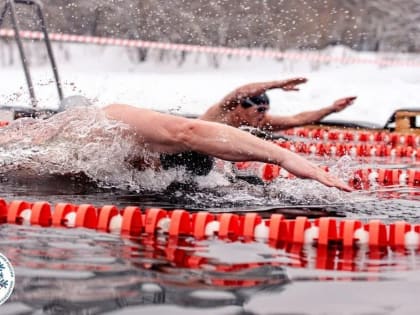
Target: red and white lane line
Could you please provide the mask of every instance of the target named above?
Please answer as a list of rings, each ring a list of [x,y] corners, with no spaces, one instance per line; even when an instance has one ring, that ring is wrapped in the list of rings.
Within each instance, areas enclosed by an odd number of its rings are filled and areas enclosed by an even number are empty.
[[[359,157],[388,157],[392,159],[401,158],[410,158],[415,161],[420,159],[420,146],[416,147],[405,145],[398,145],[394,146],[390,144],[378,143],[356,143],[326,142],[322,142],[318,141],[314,142],[284,141],[275,141],[278,145],[294,152],[310,155],[333,157],[340,157],[348,155],[354,158]]]
[[[420,187],[420,169],[415,169],[411,168],[405,169],[379,168],[364,168],[360,169],[356,169],[352,171],[353,174],[349,180],[350,184],[360,189],[360,183],[364,183],[363,187],[367,188],[371,185],[394,185],[416,187]],[[278,178],[284,178],[291,179],[296,178],[294,175],[277,165],[257,162],[235,162],[232,166],[235,174],[243,177],[254,176],[266,182],[270,182]],[[321,166],[324,170],[329,171],[328,167],[324,166]]]
[[[306,128],[293,128],[283,132],[287,135],[305,138],[328,141],[351,142],[374,143],[376,142],[381,143],[390,144],[397,147],[398,145],[405,146],[418,147],[420,144],[420,136],[414,133],[404,134],[394,132],[378,131],[352,131],[336,129],[328,129],[318,128],[314,129]]]
[[[52,41],[116,46],[129,47],[135,47],[153,49],[189,52],[249,57],[280,58],[294,60],[310,61],[324,63],[363,64],[374,64],[382,66],[391,66],[420,67],[420,61],[416,60],[409,60],[389,58],[340,57],[332,56],[314,52],[284,52],[268,49],[230,48],[226,47],[204,46],[157,42],[116,38],[100,37],[55,33],[50,33],[49,37]],[[24,30],[19,32],[23,39],[36,40],[41,40],[45,38],[42,32]],[[14,29],[0,29],[0,37],[15,37]]]
[[[25,201],[14,200],[8,203],[1,199],[0,204],[0,219],[2,223],[40,226],[46,228],[85,228],[109,233],[118,234],[124,237],[136,237],[142,235],[166,234],[170,237],[190,236],[197,239],[212,238],[231,240],[259,241],[273,243],[281,242],[296,245],[308,244],[327,247],[339,245],[350,250],[357,246],[380,247],[396,247],[420,249],[420,225],[399,221],[390,224],[386,224],[378,220],[372,220],[366,223],[359,220],[346,219],[340,220],[327,217],[311,220],[306,217],[298,217],[292,220],[285,219],[282,214],[272,214],[268,219],[264,219],[257,213],[249,213],[242,215],[231,213],[214,214],[209,212],[202,212],[191,213],[181,209],[170,211],[158,208],[146,209],[143,213],[139,207],[127,207],[121,210],[112,205],[107,205],[100,208],[87,204],[77,205],[61,203],[55,205],[52,212],[51,205],[46,202],[29,203]]]

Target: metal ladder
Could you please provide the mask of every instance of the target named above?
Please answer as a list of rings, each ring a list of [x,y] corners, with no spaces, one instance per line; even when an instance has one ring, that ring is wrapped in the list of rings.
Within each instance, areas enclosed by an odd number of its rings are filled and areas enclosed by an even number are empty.
[[[19,50],[21,60],[25,75],[30,97],[31,101],[32,109],[36,111],[37,103],[37,99],[35,93],[31,75],[23,46],[22,40],[18,23],[18,18],[16,12],[16,5],[22,5],[35,6],[38,18],[41,24],[41,30],[44,36],[44,40],[53,72],[56,86],[60,102],[63,100],[63,96],[62,87],[59,76],[50,41],[42,9],[43,5],[39,0],[6,0],[5,5],[0,15],[0,28],[1,28],[7,13],[10,13],[12,25],[14,30],[15,39]]]

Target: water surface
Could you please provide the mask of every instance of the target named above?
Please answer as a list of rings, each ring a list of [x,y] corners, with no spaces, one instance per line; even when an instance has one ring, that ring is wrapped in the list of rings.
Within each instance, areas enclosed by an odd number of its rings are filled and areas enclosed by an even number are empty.
[[[311,246],[304,247],[267,244],[238,239],[227,241],[212,239],[198,241],[192,238],[169,239],[164,235],[153,237],[144,235],[134,239],[123,239],[118,236],[84,229],[63,229],[8,225],[0,225],[0,251],[10,259],[16,270],[16,288],[9,301],[1,307],[1,314],[169,314],[418,314],[417,288],[420,284],[419,248],[399,250],[386,248],[376,250],[361,248],[349,251],[336,247],[325,250]],[[351,193],[345,193],[311,181],[280,179],[262,185],[247,182],[227,169],[217,169],[205,177],[189,178],[181,168],[165,172],[141,171],[130,168],[125,158],[131,147],[128,139],[95,134],[94,130],[119,130],[120,126],[110,125],[92,112],[81,121],[87,125],[95,120],[94,129],[84,129],[84,125],[65,124],[63,134],[59,136],[49,134],[40,126],[35,128],[42,140],[35,148],[26,142],[24,125],[14,127],[20,138],[15,138],[0,150],[2,198],[9,201],[19,199],[30,201],[67,202],[77,204],[88,203],[99,207],[112,204],[120,208],[130,205],[138,206],[143,210],[152,207],[171,209],[206,210],[218,213],[226,211],[240,212],[259,211],[265,218],[274,213],[283,213],[290,217],[298,215],[347,217],[364,220],[379,219],[387,223],[402,220],[419,224],[420,187],[372,185]],[[360,160],[347,157],[336,159],[314,158],[317,163],[329,166],[331,171],[346,181],[354,169],[365,167],[419,168],[414,161]],[[97,142],[91,143],[92,135],[99,137]],[[74,132],[80,136],[74,141]]]

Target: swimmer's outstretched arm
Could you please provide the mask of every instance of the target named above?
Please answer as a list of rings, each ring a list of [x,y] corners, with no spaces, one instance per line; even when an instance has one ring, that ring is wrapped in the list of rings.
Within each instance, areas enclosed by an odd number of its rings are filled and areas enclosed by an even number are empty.
[[[232,161],[256,161],[277,164],[299,177],[317,180],[327,186],[334,187],[347,191],[352,191],[350,187],[337,178],[324,171],[311,162],[292,152],[282,148],[270,142],[262,140],[246,132],[223,124],[194,119],[190,119],[156,112],[125,105],[110,105],[103,110],[110,119],[118,120],[128,125],[137,133],[140,142],[151,150],[158,152],[176,153],[191,150],[214,156],[221,159]]]
[[[257,161],[276,164],[281,166],[297,176],[303,178],[307,178],[317,180],[327,186],[334,187],[347,191],[352,191],[350,187],[337,178],[324,171],[314,164],[300,156],[288,150],[282,148],[270,142],[262,140],[248,133],[226,125],[196,120],[187,122],[179,129],[181,143],[188,147],[188,149],[211,155],[225,160],[234,161]]]
[[[347,97],[336,100],[332,105],[317,110],[304,112],[291,116],[286,116],[266,115],[264,119],[258,127],[264,130],[277,131],[285,129],[304,125],[318,122],[325,117],[329,115],[343,110],[352,104],[357,97],[351,96],[352,97]]]
[[[269,90],[273,89],[280,88],[286,91],[298,91],[297,85],[307,82],[307,78],[293,78],[291,79],[270,81],[266,82],[251,83],[237,88],[226,96],[218,103],[214,105],[224,110],[230,110],[234,108],[239,104],[246,98],[256,96],[261,94]]]

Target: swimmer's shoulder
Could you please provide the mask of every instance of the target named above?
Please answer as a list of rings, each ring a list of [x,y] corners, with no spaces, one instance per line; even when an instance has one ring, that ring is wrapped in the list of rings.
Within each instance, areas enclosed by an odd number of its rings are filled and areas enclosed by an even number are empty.
[[[107,105],[102,108],[105,112],[124,111],[149,111],[149,110],[131,105],[118,103],[113,103]]]
[[[169,118],[169,120],[178,119],[178,120],[190,118],[179,115],[175,115],[171,113],[168,113],[156,110],[148,109],[135,106],[131,105],[115,103],[115,104],[106,105],[106,106],[102,108],[108,118],[113,119],[124,121],[144,121],[148,122],[152,121],[156,119],[160,119],[160,121],[167,122]]]
[[[108,118],[120,119],[122,117],[132,116],[132,115],[136,116],[141,114],[142,115],[150,115],[156,113],[156,112],[152,110],[134,106],[126,104],[113,103],[105,106],[101,109],[104,111]]]

